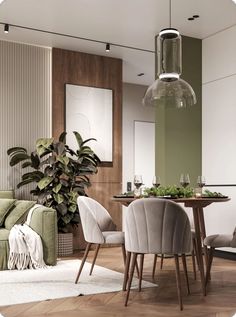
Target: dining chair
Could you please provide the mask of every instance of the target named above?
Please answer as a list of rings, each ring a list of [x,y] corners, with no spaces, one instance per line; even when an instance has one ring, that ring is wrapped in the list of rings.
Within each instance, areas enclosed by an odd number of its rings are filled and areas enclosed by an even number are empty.
[[[174,202],[163,199],[147,198],[134,200],[129,206],[125,214],[125,244],[127,255],[123,289],[126,289],[126,285],[128,282],[125,304],[127,307],[131,287],[135,264],[138,255],[140,254],[139,279],[139,290],[141,290],[141,284],[143,269],[144,254],[167,254],[174,255],[176,272],[176,276],[177,290],[180,309],[181,311],[183,308],[180,276],[179,263],[179,255],[181,255],[183,259],[185,277],[188,279],[185,254],[191,252],[192,248],[192,239],[190,223],[187,214],[181,206]]]
[[[215,248],[228,247],[236,248],[236,226],[233,233],[228,235],[224,234],[218,234],[207,236],[204,240],[204,245],[208,247],[209,247],[208,254],[208,259],[206,273],[206,277],[205,282],[207,286],[207,284],[210,278],[210,274],[213,260],[214,252]]]
[[[193,229],[191,229],[192,237],[192,244],[193,246],[191,254],[192,260],[193,272],[194,278],[196,281],[196,265],[195,256],[197,259],[197,252],[196,243],[195,230]],[[160,267],[161,271],[163,269],[164,259],[166,255],[164,254],[155,254],[154,257],[153,261],[152,278],[153,279],[155,278],[155,274],[157,261],[158,255],[160,258]],[[168,258],[168,255],[167,256]]]
[[[84,237],[87,244],[83,258],[76,278],[75,283],[77,283],[84,266],[86,260],[91,247],[95,243],[96,247],[89,275],[91,275],[96,261],[99,249],[102,244],[110,244],[121,245],[124,262],[124,265],[126,260],[126,255],[124,243],[124,232],[116,231],[116,226],[107,210],[99,203],[95,200],[91,198],[84,196],[79,196],[77,200]]]

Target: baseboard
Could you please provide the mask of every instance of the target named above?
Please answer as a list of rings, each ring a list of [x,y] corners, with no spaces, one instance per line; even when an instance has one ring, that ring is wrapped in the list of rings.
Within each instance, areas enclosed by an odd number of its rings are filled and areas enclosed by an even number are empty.
[[[214,256],[217,257],[231,260],[236,261],[236,253],[223,251],[219,250],[215,250],[214,252]]]

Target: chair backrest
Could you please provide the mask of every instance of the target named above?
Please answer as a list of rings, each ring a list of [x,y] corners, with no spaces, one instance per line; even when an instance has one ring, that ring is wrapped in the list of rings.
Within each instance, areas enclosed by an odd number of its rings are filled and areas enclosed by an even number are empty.
[[[127,251],[141,253],[153,253],[178,254],[190,252],[192,249],[191,229],[189,219],[183,208],[178,204],[164,199],[150,198],[134,200],[129,206],[125,214],[125,246]]]
[[[236,226],[233,233],[233,237],[231,243],[231,247],[236,248]]]
[[[85,196],[80,196],[77,200],[80,216],[82,226],[84,235],[86,241],[92,243],[104,243],[104,238],[102,234],[103,231],[111,231],[116,229],[116,227],[112,220],[112,219],[107,210],[99,203],[93,199]]]

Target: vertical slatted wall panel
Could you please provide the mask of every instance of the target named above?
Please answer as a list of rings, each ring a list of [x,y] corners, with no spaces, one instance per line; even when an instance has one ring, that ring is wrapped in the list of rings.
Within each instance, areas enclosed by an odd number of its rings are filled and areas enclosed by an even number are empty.
[[[6,152],[8,148],[15,146],[21,146],[30,151],[34,150],[35,141],[40,137],[51,137],[51,49],[4,41],[0,41],[0,190],[9,189],[16,189],[16,185],[19,181],[22,173],[20,166],[14,167],[9,167],[9,159]],[[29,193],[30,187],[25,186],[23,189],[15,191],[16,197],[26,199],[30,197]],[[25,168],[24,172],[28,171]]]

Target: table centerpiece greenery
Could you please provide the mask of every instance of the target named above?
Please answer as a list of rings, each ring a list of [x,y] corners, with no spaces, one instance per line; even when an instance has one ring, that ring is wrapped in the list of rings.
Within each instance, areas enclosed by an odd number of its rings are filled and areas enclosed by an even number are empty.
[[[144,197],[152,197],[179,198],[189,198],[194,196],[194,189],[188,186],[189,187],[179,187],[175,185],[170,185],[172,186],[163,186],[146,188],[144,189],[143,194]]]

